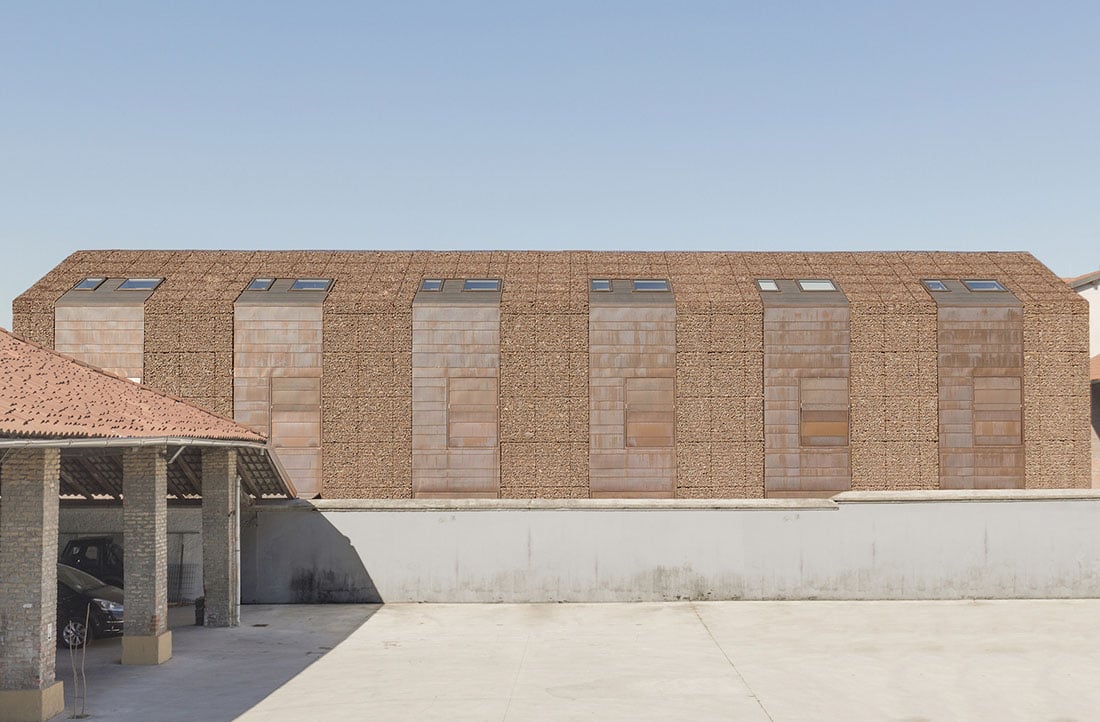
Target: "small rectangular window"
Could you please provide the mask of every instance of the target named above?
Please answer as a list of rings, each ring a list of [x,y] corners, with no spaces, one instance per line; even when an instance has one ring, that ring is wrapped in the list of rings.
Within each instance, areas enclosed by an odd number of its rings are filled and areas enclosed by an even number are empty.
[[[669,292],[669,282],[664,279],[635,279],[633,282],[633,291],[638,292]]]
[[[420,288],[421,291],[430,292],[437,292],[442,291],[444,283],[443,279],[423,279]]]
[[[251,291],[268,291],[271,287],[274,281],[274,278],[254,278],[249,284],[246,290]]]
[[[612,282],[608,279],[592,279],[590,282],[590,290],[593,292],[610,292],[612,289]]]
[[[81,290],[92,291],[99,287],[105,280],[105,278],[85,278],[74,286],[74,290]]]
[[[486,291],[493,292],[500,291],[501,283],[500,279],[469,279],[464,282],[463,291]]]
[[[756,282],[760,291],[769,292],[779,292],[779,287],[775,280],[767,279],[758,279]]]
[[[933,292],[946,292],[950,290],[942,280],[930,280],[921,281],[927,290]]]
[[[332,283],[331,279],[296,279],[291,286],[290,291],[328,291]]]
[[[125,280],[119,285],[118,290],[132,290],[139,291],[154,290],[161,283],[163,279],[157,278],[131,278]]]
[[[836,291],[835,285],[832,281],[824,279],[805,279],[797,281],[801,290],[808,292]]]
[[[849,424],[849,400],[848,381],[844,378],[802,378],[800,382],[799,396],[800,428],[800,445],[805,446],[848,446]]]
[[[972,292],[1003,292],[1006,290],[998,281],[989,279],[968,279],[963,281],[964,285]]]

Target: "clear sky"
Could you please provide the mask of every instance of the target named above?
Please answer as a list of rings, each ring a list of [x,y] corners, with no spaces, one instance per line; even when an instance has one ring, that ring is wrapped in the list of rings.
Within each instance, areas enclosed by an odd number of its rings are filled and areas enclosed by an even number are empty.
[[[91,248],[545,249],[740,250],[1004,249],[1030,251],[1062,276],[1100,269],[1100,2],[668,2],[630,1],[460,2],[0,2],[0,325],[10,328],[10,301],[73,250]]]

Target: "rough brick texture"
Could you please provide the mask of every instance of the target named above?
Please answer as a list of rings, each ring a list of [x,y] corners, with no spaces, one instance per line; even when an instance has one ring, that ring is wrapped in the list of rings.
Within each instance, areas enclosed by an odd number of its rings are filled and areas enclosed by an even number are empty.
[[[124,634],[128,636],[157,636],[167,631],[167,474],[165,449],[161,447],[139,447],[123,450],[123,510],[126,551],[124,578],[126,595],[125,604]]]
[[[236,466],[236,450],[222,448],[203,448],[202,453],[202,524],[203,580],[206,626],[236,626],[239,622],[239,575],[237,551],[237,537],[240,497]]]
[[[11,450],[3,461],[0,483],[4,501],[0,508],[0,690],[42,690],[55,681],[56,617],[56,577],[60,452],[56,449]]]

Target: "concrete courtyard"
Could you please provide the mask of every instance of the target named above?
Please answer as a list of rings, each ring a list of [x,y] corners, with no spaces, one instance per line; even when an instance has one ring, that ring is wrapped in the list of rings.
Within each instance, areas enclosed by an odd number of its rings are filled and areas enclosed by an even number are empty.
[[[1100,600],[1046,600],[1038,601],[888,602],[749,602],[519,605],[245,606],[237,629],[209,629],[185,625],[190,608],[174,610],[174,658],[161,668],[120,666],[118,640],[96,642],[88,652],[88,712],[94,719],[231,720],[371,719],[376,720],[702,719],[707,720],[1092,720],[1100,714]],[[72,714],[72,688],[67,651],[57,659]]]

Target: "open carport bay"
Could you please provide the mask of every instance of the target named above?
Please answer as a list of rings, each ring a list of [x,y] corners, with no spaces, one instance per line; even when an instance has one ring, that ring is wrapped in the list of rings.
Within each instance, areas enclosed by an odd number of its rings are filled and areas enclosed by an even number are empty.
[[[89,666],[89,711],[95,719],[226,720],[372,719],[377,720],[699,719],[760,720],[976,720],[1093,719],[1100,704],[1100,600],[1026,601],[752,602],[585,604],[245,606],[237,630],[176,626],[174,659],[159,667],[121,667],[109,639],[89,651],[109,663]],[[72,705],[67,655],[57,658]]]

